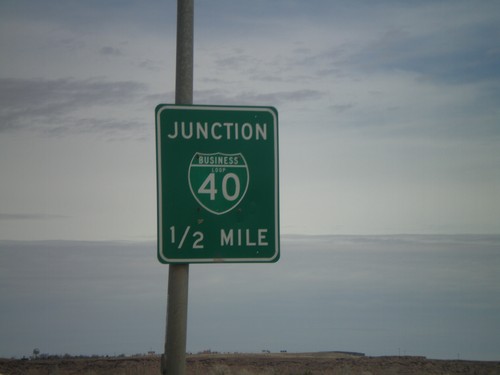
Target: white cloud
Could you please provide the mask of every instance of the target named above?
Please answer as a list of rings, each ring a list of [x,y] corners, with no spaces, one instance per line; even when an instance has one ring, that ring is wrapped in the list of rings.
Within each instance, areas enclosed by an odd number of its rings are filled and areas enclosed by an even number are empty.
[[[495,359],[498,337],[495,333],[500,307],[496,298],[500,284],[496,270],[499,265],[498,236],[284,236],[282,243],[282,258],[277,264],[248,264],[194,265],[190,267],[188,350],[254,351],[287,349],[291,351],[344,350],[360,351],[370,355],[396,355],[399,347],[408,354],[453,359],[458,351],[466,359]],[[51,241],[19,242],[1,241],[0,246],[1,283],[0,296],[6,307],[0,313],[2,320],[11,322],[2,336],[4,340],[15,336],[16,340],[0,342],[0,355],[28,355],[36,345],[44,352],[84,354],[125,352],[131,354],[152,349],[162,352],[166,306],[166,266],[157,263],[154,243]]]
[[[58,135],[81,133],[100,133],[111,137],[117,133],[144,134],[146,121],[131,117],[129,111],[131,103],[141,101],[146,88],[144,84],[132,81],[107,82],[99,79],[78,80],[64,78],[56,80],[26,79],[0,79],[0,132],[27,130],[36,131],[43,134]]]
[[[195,102],[207,104],[245,104],[272,105],[278,107],[280,122],[281,219],[284,233],[494,232],[500,210],[495,198],[498,194],[498,101],[497,78],[492,67],[497,29],[494,3],[472,8],[465,2],[404,4],[386,3],[317,2],[314,6],[289,1],[270,4],[201,3],[197,8],[195,38]],[[8,58],[2,68],[4,82],[25,83],[27,90],[5,93],[2,130],[21,127],[43,129],[44,136],[58,134],[61,139],[39,139],[40,132],[22,139],[10,131],[9,142],[20,142],[9,150],[25,148],[28,138],[39,146],[35,149],[51,162],[69,151],[69,147],[53,147],[55,142],[68,142],[90,162],[110,167],[109,179],[85,166],[84,157],[78,157],[74,164],[87,171],[77,184],[67,186],[67,195],[81,196],[89,219],[98,216],[100,225],[86,226],[86,235],[102,237],[99,226],[115,214],[90,214],[88,207],[116,208],[125,217],[124,205],[110,203],[127,201],[132,194],[141,197],[137,203],[151,211],[142,211],[146,217],[134,232],[150,236],[154,230],[154,194],[150,188],[136,189],[138,177],[154,184],[154,160],[151,156],[138,158],[153,164],[148,167],[130,162],[129,146],[136,140],[145,144],[131,148],[141,156],[154,151],[153,112],[156,103],[173,101],[175,53],[175,6],[149,3],[140,8],[130,4],[119,7],[66,6],[59,14],[42,11],[36,21],[20,11],[14,18],[19,21],[3,24],[14,33],[0,40]],[[466,79],[452,79],[475,61],[471,53],[479,50],[480,68]],[[7,212],[27,212],[19,197],[12,199]],[[111,153],[117,153],[133,167],[124,173],[112,163],[119,160]],[[37,208],[29,212],[51,213],[55,211],[30,197]],[[46,202],[57,203],[56,186],[46,190]],[[67,222],[69,233],[78,233],[82,226]],[[30,171],[30,156],[24,155],[19,163]],[[465,58],[462,65],[450,64],[461,52]],[[125,142],[105,147],[99,139]],[[107,181],[123,181],[120,189],[111,188]],[[84,189],[85,180],[92,186],[106,185],[101,189]],[[10,169],[8,181],[16,181],[19,175]],[[130,232],[108,229],[118,237]],[[14,191],[15,182],[9,182],[9,194]],[[50,174],[58,174],[49,164]],[[2,167],[10,165],[4,157]],[[61,176],[52,181],[66,181]],[[66,168],[59,175],[68,175]],[[75,217],[66,211],[60,214]]]
[[[3,220],[46,220],[63,219],[67,219],[67,216],[60,215],[54,214],[48,214],[28,213],[0,213],[0,221]]]

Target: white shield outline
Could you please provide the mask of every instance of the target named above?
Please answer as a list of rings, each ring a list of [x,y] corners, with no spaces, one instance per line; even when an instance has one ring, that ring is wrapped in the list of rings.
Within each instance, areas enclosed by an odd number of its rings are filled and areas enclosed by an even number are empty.
[[[193,196],[196,200],[203,208],[212,213],[216,215],[221,215],[229,212],[238,206],[245,196],[248,190],[250,179],[250,175],[247,162],[242,153],[227,154],[219,152],[213,153],[209,153],[195,152],[191,160],[188,171],[188,184],[191,192]],[[200,166],[198,165],[194,167],[210,167],[214,168],[218,167],[237,168],[245,168],[247,177],[246,186],[245,184],[244,190],[239,199],[237,199],[231,207],[224,211],[220,212],[215,211],[209,208],[201,201],[199,199],[193,188],[191,181],[191,169],[193,166],[193,162],[198,155],[209,156],[229,156],[227,157],[236,156],[240,157],[243,161],[243,165],[206,165]]]

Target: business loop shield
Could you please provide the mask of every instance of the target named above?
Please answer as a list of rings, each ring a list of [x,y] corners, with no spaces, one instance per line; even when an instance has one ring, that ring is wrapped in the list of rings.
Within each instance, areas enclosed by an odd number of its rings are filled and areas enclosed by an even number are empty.
[[[189,166],[188,177],[189,185],[192,195],[201,206],[208,211],[216,215],[221,215],[229,212],[235,208],[244,198],[248,188],[250,178],[248,166],[244,156],[240,153],[233,154],[217,153],[202,153],[198,152],[193,155]]]

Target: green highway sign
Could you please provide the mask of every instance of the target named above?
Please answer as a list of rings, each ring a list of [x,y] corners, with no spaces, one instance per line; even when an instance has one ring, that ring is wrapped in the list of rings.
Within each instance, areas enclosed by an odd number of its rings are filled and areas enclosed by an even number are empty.
[[[276,262],[279,258],[280,237],[279,232],[278,134],[278,115],[276,109],[272,107],[179,105],[161,104],[156,107],[157,196],[158,200],[158,260],[163,263],[255,262]]]

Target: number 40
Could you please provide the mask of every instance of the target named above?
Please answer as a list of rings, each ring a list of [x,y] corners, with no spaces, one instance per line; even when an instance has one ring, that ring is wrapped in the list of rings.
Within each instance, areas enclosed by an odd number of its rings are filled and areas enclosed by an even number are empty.
[[[232,173],[228,173],[223,176],[222,182],[222,193],[224,198],[228,201],[233,201],[237,199],[240,193],[240,182],[239,178],[236,174]],[[207,177],[202,184],[198,190],[199,194],[210,194],[210,200],[214,201],[219,190],[216,187],[215,178],[216,180],[216,174],[212,172]],[[234,191],[232,195],[228,191],[228,184],[229,180],[234,180]]]

